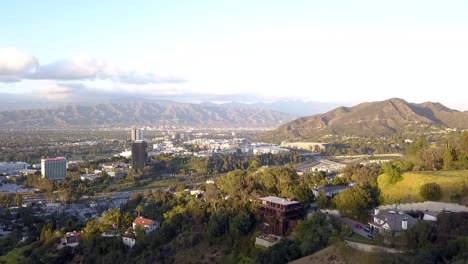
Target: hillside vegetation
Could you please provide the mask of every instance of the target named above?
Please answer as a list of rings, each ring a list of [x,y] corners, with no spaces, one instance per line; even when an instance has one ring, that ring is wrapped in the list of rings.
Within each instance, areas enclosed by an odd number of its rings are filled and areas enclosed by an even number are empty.
[[[385,174],[380,175],[378,178],[378,185],[381,191],[381,196],[384,204],[392,204],[396,202],[420,202],[425,200],[419,194],[420,187],[424,184],[434,182],[440,185],[442,193],[441,199],[438,201],[447,202],[459,202],[456,200],[466,200],[468,184],[468,170],[463,170],[461,171],[414,172],[404,173],[402,178],[403,179],[394,184],[389,183],[389,176]]]
[[[354,136],[388,136],[397,133],[410,131],[414,132],[423,131],[430,128],[468,128],[468,114],[463,112],[448,108],[439,103],[426,102],[421,104],[409,103],[402,99],[394,98],[388,100],[376,102],[368,102],[362,103],[353,107],[340,107],[326,113],[300,118],[283,125],[273,131],[267,133],[262,137],[266,140],[280,141],[287,140],[308,140],[331,134],[333,135]]]

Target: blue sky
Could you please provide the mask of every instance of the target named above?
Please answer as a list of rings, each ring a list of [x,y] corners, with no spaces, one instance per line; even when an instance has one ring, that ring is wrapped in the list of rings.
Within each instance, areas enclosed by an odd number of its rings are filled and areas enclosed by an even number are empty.
[[[0,10],[0,93],[26,93],[45,100],[72,101],[78,97],[99,96],[113,94],[136,94],[166,98],[190,95],[195,99],[216,98],[243,98],[262,100],[297,99],[334,102],[354,102],[400,97],[414,102],[437,101],[461,109],[468,109],[468,102],[463,98],[468,85],[468,50],[468,1],[218,1],[6,1]]]

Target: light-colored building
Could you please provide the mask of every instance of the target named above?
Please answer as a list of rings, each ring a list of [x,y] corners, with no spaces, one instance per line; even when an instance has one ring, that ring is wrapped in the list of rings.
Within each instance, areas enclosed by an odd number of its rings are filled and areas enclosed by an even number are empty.
[[[125,245],[130,247],[131,248],[135,245],[136,241],[136,239],[135,235],[127,232],[123,235],[122,236],[122,240]]]
[[[94,174],[82,174],[80,177],[81,181],[89,180],[90,181],[94,182],[96,179],[101,177],[100,175]]]
[[[128,158],[132,157],[132,153],[131,150],[126,150],[122,152],[118,155],[121,157]]]
[[[298,149],[308,150],[314,152],[321,152],[326,150],[329,146],[329,144],[327,143],[313,142],[285,142],[285,141],[281,143],[281,147],[285,147],[289,148]]]
[[[28,166],[28,164],[24,162],[0,162],[0,174],[9,174],[9,175],[18,173],[22,170],[26,170]]]
[[[336,195],[349,188],[352,188],[352,186],[346,185],[343,185],[339,186],[323,186],[318,188],[314,188],[313,191],[313,192],[316,198],[319,194],[321,193],[319,192],[324,192],[325,196],[332,198]]]
[[[58,158],[53,158],[41,159],[41,173],[42,177],[46,177],[53,180],[60,180],[65,178],[66,177],[67,167],[67,162],[66,158],[62,157],[56,157]]]
[[[133,141],[140,140],[144,140],[144,135],[142,130],[138,128],[132,128],[131,131],[131,140]]]
[[[134,229],[136,229],[137,226],[141,226],[146,232],[147,233],[149,233],[159,228],[159,222],[155,221],[154,220],[141,217],[137,217],[133,222],[132,227]]]

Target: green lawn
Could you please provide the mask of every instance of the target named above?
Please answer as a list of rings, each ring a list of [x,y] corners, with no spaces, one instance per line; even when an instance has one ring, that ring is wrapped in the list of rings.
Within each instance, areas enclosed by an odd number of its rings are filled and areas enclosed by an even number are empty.
[[[125,187],[119,190],[120,191],[125,191],[140,190],[158,188],[164,188],[177,185],[180,181],[179,179],[166,179],[164,180],[157,180],[145,183],[141,185],[137,186]]]
[[[436,182],[441,186],[442,194],[440,201],[447,202],[455,202],[451,199],[451,195],[458,193],[462,193],[463,188],[468,188],[468,170],[461,171],[442,171],[414,172],[404,173],[402,180],[394,184],[389,184],[387,175],[383,174],[378,177],[378,185],[381,191],[381,195],[385,204],[392,204],[396,202],[419,202],[424,200],[419,193],[420,186],[426,183]]]
[[[4,256],[0,256],[0,263],[12,264],[21,262],[24,259],[23,254],[25,251],[31,248],[31,245],[27,245],[22,247],[14,249]]]

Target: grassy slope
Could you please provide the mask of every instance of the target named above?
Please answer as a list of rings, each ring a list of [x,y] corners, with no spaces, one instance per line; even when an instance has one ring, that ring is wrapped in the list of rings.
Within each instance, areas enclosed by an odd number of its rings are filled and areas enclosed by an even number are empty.
[[[30,248],[31,248],[31,245],[27,245],[22,247],[14,249],[4,256],[0,256],[0,263],[4,262],[8,264],[11,263],[18,263],[22,261],[24,259],[23,254],[24,252]]]
[[[463,186],[468,186],[468,170],[461,171],[413,172],[403,174],[403,179],[395,184],[389,184],[387,175],[383,174],[378,177],[378,185],[381,190],[384,204],[391,204],[396,202],[419,202],[424,200],[419,193],[420,186],[426,183],[435,182],[441,186],[442,192],[442,197],[439,201],[447,202],[451,202],[450,196],[455,193],[460,193]]]
[[[290,262],[290,264],[313,264],[317,263],[330,264],[353,264],[358,263],[362,264],[373,263],[378,263],[381,258],[378,253],[368,253],[350,248],[350,247],[345,245],[342,241],[326,248],[316,252],[313,254],[294,261]]]

